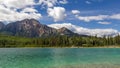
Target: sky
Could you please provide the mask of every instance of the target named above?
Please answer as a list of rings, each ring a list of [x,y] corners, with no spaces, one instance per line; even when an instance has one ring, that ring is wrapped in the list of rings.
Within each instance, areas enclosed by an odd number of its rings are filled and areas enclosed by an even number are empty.
[[[35,19],[39,21],[40,23],[48,25],[50,27],[58,29],[64,27],[65,27],[76,33],[80,34],[89,35],[96,36],[94,35],[101,36],[105,36],[103,35],[110,36],[115,36],[119,34],[120,34],[120,28],[119,30],[120,22],[120,7],[119,9],[120,0],[0,0],[0,21],[6,23],[11,23],[13,22],[22,20],[27,18],[30,19],[34,18]]]

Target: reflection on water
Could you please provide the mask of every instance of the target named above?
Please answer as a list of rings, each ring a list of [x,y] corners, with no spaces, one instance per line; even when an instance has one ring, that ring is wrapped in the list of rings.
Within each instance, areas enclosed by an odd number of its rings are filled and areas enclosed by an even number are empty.
[[[106,48],[99,48],[101,49],[97,48],[1,48],[0,51],[0,68],[120,68],[120,50],[118,47],[117,49],[113,48],[108,49]]]

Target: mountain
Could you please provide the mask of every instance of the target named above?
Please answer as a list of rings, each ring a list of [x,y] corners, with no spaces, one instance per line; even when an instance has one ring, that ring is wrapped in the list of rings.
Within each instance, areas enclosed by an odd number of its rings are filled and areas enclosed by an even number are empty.
[[[3,28],[3,26],[5,27],[4,28],[2,32],[0,33],[5,34],[16,36],[31,37],[45,37],[52,36],[65,35],[70,36],[79,35],[77,34],[76,34],[64,27],[60,29],[56,29],[49,27],[46,25],[42,24],[38,21],[34,19],[25,19],[21,21],[15,21],[17,22],[10,23],[6,25],[5,26],[2,24],[0,24],[1,26],[0,27]]]
[[[36,37],[47,36],[56,34],[58,32],[56,30],[45,25],[38,23],[40,22],[34,19],[26,19],[24,20],[15,22],[7,24],[5,28],[5,31],[8,32],[12,33],[12,35],[19,36],[32,37]]]
[[[4,23],[0,22],[0,31],[4,29],[5,26]]]
[[[60,35],[65,35],[70,36],[77,35],[79,34],[74,33],[70,30],[64,27],[61,28],[57,30]]]

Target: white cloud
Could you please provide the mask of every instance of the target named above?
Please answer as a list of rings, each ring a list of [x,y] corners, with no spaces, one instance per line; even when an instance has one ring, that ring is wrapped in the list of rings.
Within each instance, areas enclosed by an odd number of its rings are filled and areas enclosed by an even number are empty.
[[[57,24],[51,24],[47,26],[52,27],[58,29],[59,29],[63,27],[65,27],[76,33],[83,35],[96,36],[97,34],[98,37],[109,36],[115,36],[119,34],[119,32],[117,30],[113,29],[91,29],[85,28],[71,24],[72,23],[67,23],[59,24],[55,23]]]
[[[65,4],[65,1],[67,4],[67,0],[38,0],[38,2],[35,2],[35,0],[0,0],[0,14],[1,18],[0,16],[0,21],[12,22],[25,19],[26,18],[31,18],[40,19],[42,17],[41,13],[39,13],[37,9],[34,8],[34,5],[40,6],[40,8],[44,7],[46,6],[47,8],[46,9],[50,8],[54,10],[54,11],[59,13],[59,14],[55,13],[57,17],[56,19],[55,17],[55,21],[63,20],[62,19],[66,16],[64,15],[60,15],[63,14],[64,14],[65,10],[64,8],[59,8],[61,7],[52,8],[56,5],[63,4]],[[58,18],[61,17],[63,18]]]
[[[82,20],[86,22],[95,21],[103,20],[109,17],[107,16],[109,15],[104,15],[92,16],[82,16],[76,15],[76,19],[77,18],[80,20]]]
[[[42,17],[40,13],[36,13],[37,10],[33,12],[33,11],[28,13],[24,12],[23,11],[19,12],[15,10],[9,9],[11,8],[6,8],[5,6],[1,5],[0,6],[0,14],[1,18],[0,16],[0,21],[11,22],[22,20],[27,18],[31,19],[30,18],[38,19]],[[32,9],[32,8],[31,7],[31,9]],[[34,8],[34,10],[35,10],[35,9]]]
[[[4,5],[3,4],[7,7],[10,8],[23,8],[27,6],[34,5],[35,4],[34,0],[0,0],[0,4]]]
[[[65,11],[66,11],[65,8],[61,7],[54,7],[52,8],[48,8],[47,12],[49,16],[53,18],[55,22],[64,20],[66,16]]]
[[[38,12],[36,9],[32,8],[26,8],[21,11],[26,13],[28,13],[26,12],[31,13]]]
[[[39,4],[43,5],[42,6],[52,7],[57,4],[55,3],[58,3],[58,0],[39,0]]]
[[[63,1],[59,1],[59,3],[63,4],[67,4],[69,2],[66,0],[61,0]]]
[[[101,21],[97,23],[102,24],[106,25],[111,24],[111,22]]]
[[[66,0],[39,0],[38,4],[42,5],[44,8],[44,6],[49,7],[47,8],[53,7],[57,4],[67,4],[69,2]]]
[[[72,14],[79,14],[81,12],[78,10],[72,10],[72,12],[71,10]]]
[[[114,14],[109,17],[112,19],[116,19],[120,20],[120,14]]]
[[[120,20],[120,13],[116,14],[108,15],[99,15],[93,16],[95,15],[91,16],[82,16],[80,15],[80,11],[78,10],[72,10],[71,13],[72,11],[72,15],[73,13],[75,17],[80,20],[87,22],[94,21],[102,21],[107,19],[108,20],[112,19],[115,20]],[[101,23],[102,22],[100,22],[100,23]],[[104,21],[104,23],[105,23],[105,22]]]
[[[38,0],[38,2],[35,2],[35,0],[0,0],[0,4],[4,4],[6,7],[13,8],[23,8],[27,6],[39,5],[37,4],[44,6],[51,7],[55,7],[53,6],[60,3],[61,4],[67,4],[69,2],[66,0]]]
[[[32,19],[30,18],[39,19],[43,16],[39,13],[38,12],[37,10],[33,8],[33,5],[37,4],[33,1],[35,0],[0,0],[0,17],[1,15],[0,20],[1,21],[10,23],[8,22],[12,22],[22,20],[27,18]],[[17,10],[21,10],[22,11],[17,11]]]
[[[91,2],[89,1],[85,1],[86,4],[91,4]]]

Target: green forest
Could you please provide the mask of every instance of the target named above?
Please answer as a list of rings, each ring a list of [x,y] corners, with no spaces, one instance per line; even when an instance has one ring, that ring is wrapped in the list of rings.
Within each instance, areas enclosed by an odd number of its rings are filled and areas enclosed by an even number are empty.
[[[70,37],[68,36],[56,36],[48,37],[34,38],[20,37],[16,36],[0,35],[0,47],[3,48],[18,47],[95,47],[110,46],[118,46],[119,48],[120,44],[120,37],[119,35],[115,37],[104,37],[100,38],[102,37],[92,36],[87,37],[75,36]]]

